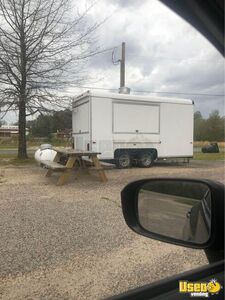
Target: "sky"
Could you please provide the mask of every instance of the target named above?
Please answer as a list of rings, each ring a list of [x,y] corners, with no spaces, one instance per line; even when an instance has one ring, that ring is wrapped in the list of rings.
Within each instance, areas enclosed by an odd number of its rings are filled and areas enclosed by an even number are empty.
[[[172,94],[150,94],[161,96],[192,99],[195,103],[195,111],[200,110],[203,116],[207,117],[212,110],[217,109],[224,115],[224,97],[189,95],[184,93],[224,95],[224,57],[197,31],[189,24],[157,0],[98,0],[88,14],[89,23],[104,21],[95,34],[96,45],[102,49],[111,49],[89,59],[86,69],[91,80],[83,85],[87,87],[110,89],[119,89],[120,71],[119,64],[115,65],[112,62],[112,48],[114,48],[114,61],[119,60],[121,53],[121,42],[126,42],[126,86],[131,88],[131,94],[139,91],[168,92]],[[76,95],[88,89],[71,87],[67,92],[71,95]],[[9,115],[4,118],[9,122],[15,119],[15,116]],[[80,0],[78,4],[82,7],[83,2]],[[173,93],[181,93],[185,94],[178,95]]]
[[[108,20],[103,24],[98,33],[99,44],[104,48],[108,48],[120,45],[122,41],[126,42],[126,86],[131,87],[131,92],[138,91],[150,91],[207,94],[224,95],[224,59],[220,53],[196,30],[189,24],[160,2],[156,0],[128,0],[103,0],[98,2],[91,12],[92,18],[103,18],[109,16]],[[90,60],[88,69],[94,78],[99,80],[89,86],[118,89],[119,85],[119,65],[112,65],[112,51],[96,56]],[[171,96],[194,99],[195,105],[195,110],[200,110],[205,117],[214,109],[219,109],[222,115],[224,112],[224,97],[219,97],[180,95],[171,94],[166,96]],[[114,52],[115,60],[120,59],[121,47],[117,47]],[[160,97],[164,94],[158,94]]]

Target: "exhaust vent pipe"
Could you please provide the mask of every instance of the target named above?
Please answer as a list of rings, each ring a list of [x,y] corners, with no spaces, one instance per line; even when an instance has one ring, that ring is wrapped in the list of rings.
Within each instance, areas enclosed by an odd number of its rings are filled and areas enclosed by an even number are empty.
[[[122,94],[130,94],[130,88],[126,87],[120,87],[119,89],[119,93]]]

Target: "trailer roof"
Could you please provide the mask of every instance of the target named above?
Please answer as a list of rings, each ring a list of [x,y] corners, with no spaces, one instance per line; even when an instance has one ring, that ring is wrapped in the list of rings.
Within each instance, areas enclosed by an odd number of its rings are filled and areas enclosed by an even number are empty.
[[[128,100],[132,101],[136,100],[145,101],[159,102],[172,103],[189,104],[191,105],[194,103],[193,100],[180,98],[173,98],[153,96],[145,95],[124,94],[116,93],[92,91],[89,90],[84,93],[81,94],[74,98],[74,102],[86,97],[89,96],[101,98],[106,98]]]

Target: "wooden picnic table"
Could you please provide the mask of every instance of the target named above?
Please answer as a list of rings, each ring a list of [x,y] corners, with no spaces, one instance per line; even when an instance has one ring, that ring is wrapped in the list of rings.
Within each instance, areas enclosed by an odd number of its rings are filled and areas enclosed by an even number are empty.
[[[42,161],[42,164],[48,169],[46,175],[46,177],[50,177],[54,171],[57,172],[61,171],[61,174],[58,180],[57,185],[63,185],[68,179],[73,169],[77,165],[81,168],[86,170],[87,172],[87,164],[92,165],[94,166],[90,169],[93,169],[98,172],[100,178],[103,182],[107,181],[107,178],[104,170],[100,163],[98,158],[97,155],[102,154],[98,152],[86,151],[79,151],[74,149],[58,148],[53,148],[57,153],[53,161]],[[63,157],[67,157],[68,158],[65,165],[61,164],[59,160]]]

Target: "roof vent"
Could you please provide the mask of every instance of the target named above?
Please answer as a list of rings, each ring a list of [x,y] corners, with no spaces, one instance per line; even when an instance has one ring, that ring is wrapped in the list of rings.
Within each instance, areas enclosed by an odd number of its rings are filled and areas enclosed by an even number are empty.
[[[120,87],[119,89],[119,93],[122,94],[130,94],[130,88],[126,87]]]

